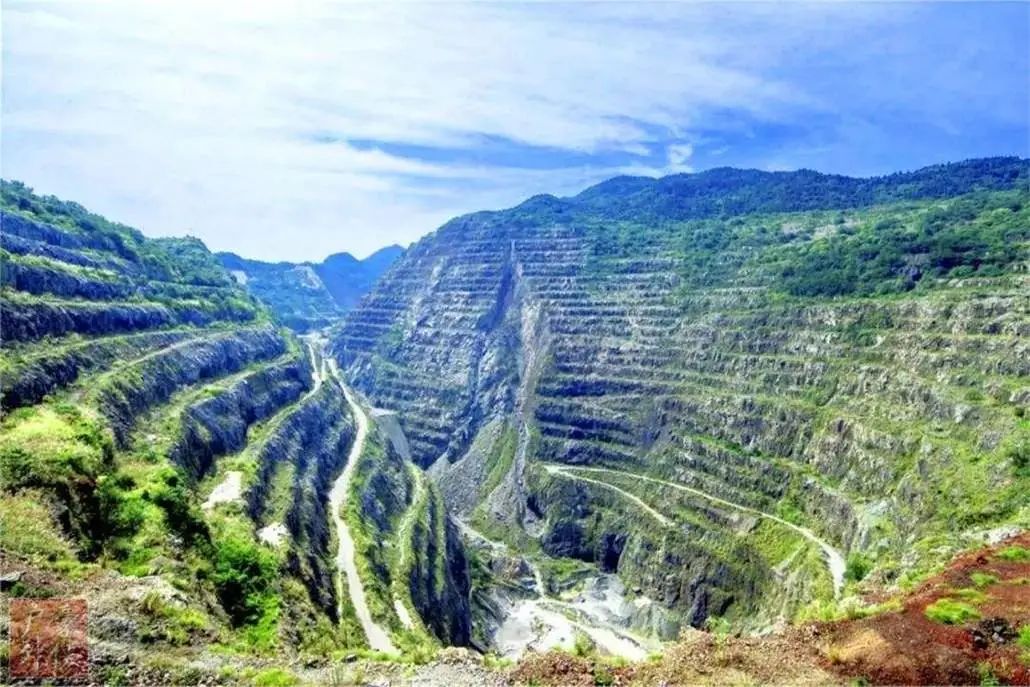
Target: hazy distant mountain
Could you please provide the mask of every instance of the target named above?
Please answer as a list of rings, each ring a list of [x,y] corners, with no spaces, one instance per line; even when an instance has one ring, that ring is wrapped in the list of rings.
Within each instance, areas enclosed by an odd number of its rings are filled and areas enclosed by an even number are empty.
[[[392,245],[378,251],[361,261],[347,252],[331,255],[320,263],[265,262],[243,258],[234,253],[217,253],[223,266],[255,296],[270,307],[285,324],[298,331],[304,331],[325,326],[354,306],[372,286],[376,280],[404,251],[400,246]]]

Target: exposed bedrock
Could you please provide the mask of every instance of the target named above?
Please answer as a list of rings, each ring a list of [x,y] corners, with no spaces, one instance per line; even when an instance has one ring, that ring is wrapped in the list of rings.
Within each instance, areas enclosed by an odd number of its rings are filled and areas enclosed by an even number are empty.
[[[195,330],[160,330],[130,335],[101,338],[35,351],[0,374],[0,407],[6,410],[39,403],[46,395],[73,383],[83,374],[112,366],[116,362],[131,360],[149,352],[158,350],[201,335]]]
[[[129,283],[93,277],[67,269],[61,269],[43,264],[23,263],[5,259],[0,267],[0,284],[23,292],[35,294],[52,294],[69,298],[81,298],[100,301],[117,299],[129,296],[133,292],[133,288]]]
[[[498,539],[592,562],[697,624],[713,613],[772,622],[837,592],[840,563],[850,554],[867,557],[887,580],[936,560],[995,524],[1029,518],[1019,492],[1025,452],[1030,319],[1024,270],[1015,263],[976,278],[927,269],[934,257],[914,236],[958,236],[974,225],[986,236],[1002,217],[1012,236],[1024,236],[1025,190],[1012,185],[1025,176],[1025,162],[998,161],[1013,168],[995,194],[969,181],[963,165],[933,170],[938,179],[955,173],[951,190],[930,204],[899,202],[934,190],[897,186],[905,175],[883,179],[883,205],[867,209],[833,193],[801,211],[781,195],[746,197],[772,214],[716,213],[717,202],[679,206],[671,190],[657,181],[632,202],[669,192],[661,213],[594,189],[572,199],[539,197],[506,211],[458,217],[412,247],[344,322],[330,343],[334,354],[372,404],[396,412],[416,459],[436,480],[455,516]],[[877,255],[889,234],[923,279],[918,285],[887,271],[821,274],[834,261],[804,262],[827,244],[843,250],[858,242]],[[610,484],[552,485],[540,476],[541,464],[612,468],[622,476]],[[706,192],[743,202],[736,176],[704,175],[676,180],[688,186],[719,178]],[[657,479],[701,493],[667,511],[669,490],[636,477]],[[673,533],[648,525],[643,503],[676,525]],[[811,539],[789,528],[800,527],[834,551],[831,568]],[[776,179],[806,184],[812,180],[787,175]]]
[[[147,303],[55,302],[0,299],[0,323],[6,340],[31,341],[47,336],[60,336],[71,333],[95,336],[163,327],[182,321],[173,309],[165,305]],[[204,319],[197,311],[197,320]]]
[[[119,442],[123,442],[138,416],[149,408],[168,399],[177,388],[203,380],[240,370],[252,362],[274,358],[285,351],[286,341],[274,327],[267,326],[254,329],[215,334],[209,338],[190,342],[164,349],[127,367],[89,391],[97,400],[99,408],[110,423]]]
[[[426,622],[434,635],[447,644],[458,646],[468,646],[472,637],[471,613],[469,601],[470,587],[468,564],[460,537],[447,515],[445,507],[434,489],[430,494],[427,506],[428,518],[416,522],[412,532],[411,544],[416,555],[409,577],[409,585],[413,601],[419,614]]]
[[[317,424],[315,433],[306,427],[302,444],[295,464],[296,476],[292,486],[290,503],[286,516],[286,525],[294,542],[288,564],[289,569],[302,580],[315,604],[335,618],[337,605],[328,511],[328,495],[334,478],[343,468],[349,448],[354,439],[354,424],[348,413],[339,413],[330,424]]]
[[[297,400],[311,386],[311,374],[307,358],[299,354],[294,358],[265,367],[215,395],[186,408],[183,413],[181,436],[169,453],[169,458],[196,480],[208,473],[216,457],[238,451],[246,445],[250,426],[269,417],[281,408]]]
[[[5,235],[68,249],[93,249],[127,258],[135,257],[134,253],[128,249],[118,237],[98,232],[80,231],[73,232],[64,228],[38,222],[14,213],[1,212],[0,221]]]

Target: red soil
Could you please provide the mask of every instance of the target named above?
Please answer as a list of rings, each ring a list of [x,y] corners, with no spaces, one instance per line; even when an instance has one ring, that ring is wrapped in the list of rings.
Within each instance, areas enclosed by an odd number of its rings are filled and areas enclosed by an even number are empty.
[[[823,652],[823,666],[843,677],[862,677],[874,684],[979,684],[988,672],[1004,684],[1030,685],[1030,667],[1026,662],[1030,650],[1016,645],[1015,634],[1019,628],[1030,623],[1030,561],[1007,561],[996,556],[999,551],[1016,545],[1030,550],[1030,533],[1023,533],[996,546],[959,556],[941,573],[928,580],[904,600],[902,610],[860,620],[843,621],[816,626],[816,631],[827,645]],[[954,625],[943,624],[926,617],[926,607],[942,598],[962,599],[955,595],[956,590],[975,588],[972,573],[991,574],[999,580],[976,589],[987,597],[982,601],[966,599],[979,613],[981,618]]]

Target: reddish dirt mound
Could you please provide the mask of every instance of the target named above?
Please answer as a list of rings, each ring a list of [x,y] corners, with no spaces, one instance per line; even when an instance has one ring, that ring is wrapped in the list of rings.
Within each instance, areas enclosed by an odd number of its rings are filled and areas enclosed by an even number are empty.
[[[1030,624],[1030,531],[995,546],[959,556],[944,570],[901,599],[901,610],[858,620],[805,624],[771,636],[722,639],[704,632],[688,632],[681,641],[670,646],[656,660],[628,666],[613,666],[596,657],[576,657],[558,652],[526,656],[509,674],[515,683],[553,686],[606,685],[847,684],[860,680],[870,684],[899,685],[1030,684],[1030,647],[1019,646],[1019,629]],[[965,614],[941,614],[936,621],[927,615],[927,607],[944,598],[964,610]],[[883,593],[871,595],[876,601],[885,601]]]
[[[837,681],[832,673],[824,671],[818,664],[818,657],[812,649],[812,631],[808,628],[800,628],[790,635],[742,638],[722,637],[699,631],[688,631],[680,641],[668,647],[656,660],[627,665],[613,665],[596,656],[578,657],[556,651],[543,654],[531,654],[523,658],[509,675],[516,685],[538,685],[550,687],[585,687],[593,685],[635,686],[653,686],[657,685],[698,687],[754,684],[822,687]]]
[[[959,556],[940,574],[928,580],[904,600],[902,610],[864,619],[817,625],[814,629],[824,643],[822,654],[825,667],[846,678],[862,677],[874,684],[977,684],[995,679],[1002,683],[1030,685],[1030,667],[1026,662],[1030,650],[1017,644],[1018,629],[1030,624],[1030,561],[1020,551],[1030,552],[1030,533],[1024,533],[996,546]],[[927,607],[942,599],[962,604],[976,613],[948,617],[952,625],[927,616]]]

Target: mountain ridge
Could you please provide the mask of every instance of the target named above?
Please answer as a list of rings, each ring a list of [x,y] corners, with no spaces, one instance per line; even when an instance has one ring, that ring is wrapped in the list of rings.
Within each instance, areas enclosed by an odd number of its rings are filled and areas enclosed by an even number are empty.
[[[407,661],[421,663],[452,645],[521,660],[513,678],[561,685],[561,675],[604,681],[621,668],[605,659],[526,654],[531,648],[640,657],[684,631],[688,643],[667,646],[665,658],[618,672],[627,679],[674,675],[679,661],[699,646],[705,661],[718,661],[723,632],[759,633],[815,618],[820,624],[729,644],[762,660],[791,649],[814,681],[855,669],[886,680],[919,668],[917,652],[890,666],[883,648],[912,629],[945,642],[936,675],[994,674],[1019,678],[1015,646],[955,651],[954,643],[984,641],[977,614],[1018,624],[1030,621],[1012,602],[1025,575],[1030,483],[1030,275],[1030,161],[1006,158],[967,162],[879,181],[881,189],[794,172],[769,185],[746,173],[718,192],[725,175],[668,183],[659,203],[647,185],[618,183],[580,203],[540,195],[514,208],[456,217],[406,250],[349,312],[326,331],[296,337],[196,239],[155,239],[14,182],[3,182],[0,401],[0,576],[19,596],[84,596],[89,604],[92,671],[99,682],[337,682],[341,655],[362,672],[374,646],[391,646]],[[476,680],[504,683],[506,674],[461,653],[446,653],[426,671],[472,670]],[[986,544],[984,563],[947,573],[928,593],[921,583],[956,553]],[[365,601],[355,608],[333,558],[346,527],[348,581],[359,581]],[[333,298],[314,265],[284,265],[323,299]],[[959,604],[963,617],[938,633],[933,616]],[[348,491],[337,510],[329,494],[334,483]],[[388,634],[389,642],[370,644],[366,626]],[[869,623],[825,623],[869,616]]]
[[[1027,523],[1030,513],[1019,505],[1027,441],[1024,335],[1030,328],[1025,298],[1030,161],[1012,157],[972,160],[865,180],[806,171],[783,173],[724,170],[653,180],[610,180],[569,199],[538,195],[512,208],[458,216],[415,244],[333,333],[332,351],[355,384],[377,405],[396,412],[417,460],[438,482],[454,515],[468,527],[520,550],[541,548],[542,566],[590,565],[638,590],[640,628],[667,636],[718,617],[754,630],[808,613],[813,604],[832,603],[832,581],[818,551],[769,524],[740,525],[737,518],[661,487],[668,480],[808,528],[843,551],[849,566],[894,581],[933,565],[932,543],[976,541],[976,524]],[[652,508],[671,499],[680,505],[686,535],[649,531],[631,520],[635,501]],[[608,468],[606,485],[591,485],[547,464]],[[505,626],[486,603],[477,609],[482,643]],[[980,444],[974,424],[992,438]],[[912,547],[905,536],[925,538]]]
[[[787,171],[768,171],[751,168],[717,167],[698,172],[680,173],[658,177],[623,175],[604,180],[571,196],[560,197],[549,194],[538,194],[502,212],[541,204],[564,208],[576,209],[599,199],[639,206],[632,196],[648,191],[662,191],[672,195],[717,195],[774,182],[781,187],[772,189],[778,193],[819,182],[823,185],[809,202],[825,204],[845,190],[857,196],[850,204],[833,207],[856,207],[888,199],[882,195],[892,190],[892,200],[953,196],[965,173],[970,172],[977,174],[978,186],[965,183],[964,192],[1012,186],[1016,178],[1026,179],[1025,159],[1017,156],[997,156],[930,165],[910,171],[863,177],[824,173],[805,168]],[[760,208],[764,211],[806,210],[803,199],[789,206],[786,198],[772,196],[778,206]],[[666,215],[665,219],[684,219],[689,217],[681,215]],[[941,187],[941,178],[949,180],[950,187]],[[669,210],[691,211],[690,206],[682,208],[665,208]],[[654,203],[661,196],[642,199]],[[704,210],[709,211],[728,209],[720,207]],[[689,216],[699,218],[705,214],[693,214]]]

